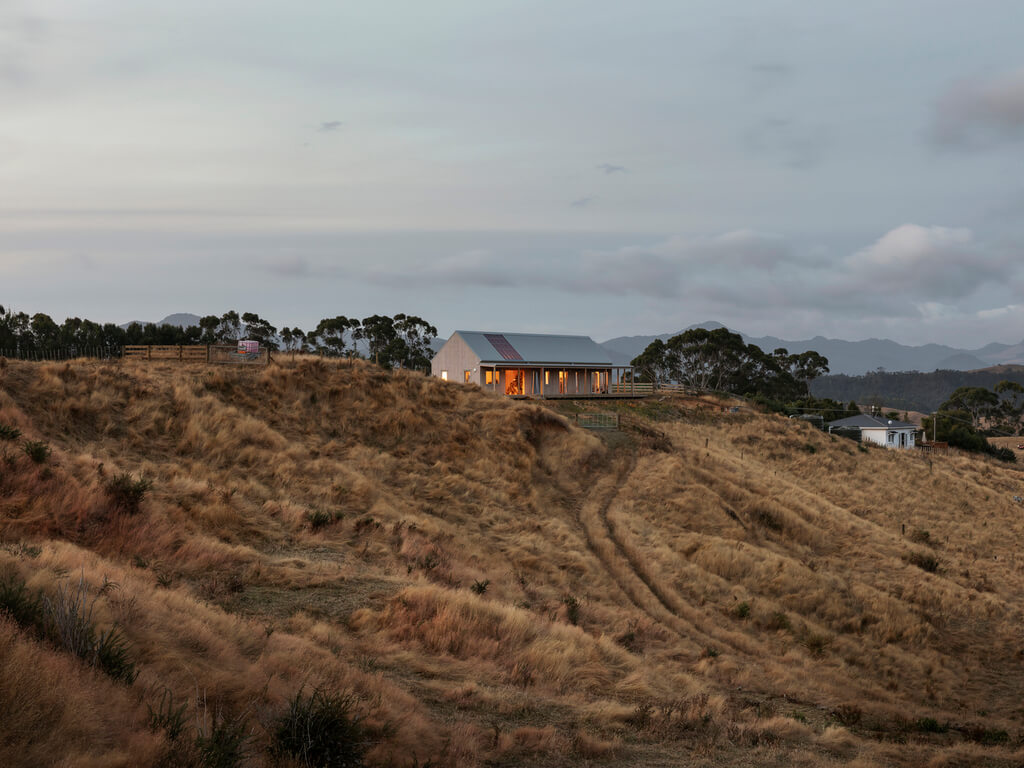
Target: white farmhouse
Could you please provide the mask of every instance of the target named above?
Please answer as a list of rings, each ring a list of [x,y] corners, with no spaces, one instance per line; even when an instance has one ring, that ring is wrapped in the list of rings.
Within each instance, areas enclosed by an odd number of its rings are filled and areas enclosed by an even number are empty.
[[[475,384],[495,393],[513,396],[552,397],[586,397],[628,395],[631,366],[614,366],[604,349],[588,337],[582,336],[463,331],[455,332],[432,359],[432,375],[448,381]]]
[[[854,416],[831,422],[827,425],[830,433],[835,429],[855,429],[860,431],[861,442],[869,442],[890,448],[903,449],[915,447],[915,438],[918,427],[914,424],[866,414]]]

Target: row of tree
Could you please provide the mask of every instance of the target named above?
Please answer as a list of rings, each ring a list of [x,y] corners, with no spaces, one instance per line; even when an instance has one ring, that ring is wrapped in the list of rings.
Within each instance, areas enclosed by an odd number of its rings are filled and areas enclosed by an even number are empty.
[[[1015,454],[1011,449],[995,447],[985,438],[995,436],[1019,436],[1024,428],[1024,386],[1014,381],[1006,380],[1000,382],[991,390],[981,387],[960,387],[943,403],[935,414],[922,419],[922,427],[928,436],[966,450],[989,453],[1005,461],[1015,461]]]
[[[755,345],[745,343],[740,335],[723,328],[711,330],[695,328],[664,341],[657,339],[632,361],[639,381],[682,383],[696,389],[727,392],[782,403],[808,398],[810,381],[829,371],[827,358],[814,351],[792,354],[782,347],[768,354]]]
[[[843,401],[855,400],[856,402],[926,413],[934,412],[949,399],[953,392],[962,387],[978,387],[992,389],[1003,380],[1011,380],[1024,385],[1024,367],[1017,370],[1003,368],[970,371],[938,370],[926,373],[916,371],[898,372],[876,371],[857,376],[838,374],[824,375],[814,380],[810,389],[815,396]]]
[[[256,313],[229,311],[220,316],[210,315],[202,317],[197,325],[183,326],[132,323],[124,328],[111,323],[103,324],[75,317],[58,324],[46,314],[17,312],[0,305],[0,353],[20,357],[27,357],[57,351],[68,356],[91,354],[117,356],[125,345],[192,345],[233,344],[242,339],[254,340],[273,350],[320,353],[331,356],[365,356],[383,366],[421,369],[429,366],[432,354],[431,343],[437,336],[437,329],[422,318],[400,313],[393,316],[373,315],[362,320],[340,316],[322,319],[316,327],[307,332],[297,327],[277,328]]]

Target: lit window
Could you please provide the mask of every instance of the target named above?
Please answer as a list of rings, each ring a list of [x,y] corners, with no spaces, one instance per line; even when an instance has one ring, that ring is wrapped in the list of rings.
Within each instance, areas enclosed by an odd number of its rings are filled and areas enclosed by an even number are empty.
[[[441,373],[441,379],[447,381],[448,379],[448,371],[446,370],[442,370]]]
[[[494,378],[494,372],[491,370],[486,370],[485,373],[485,380],[486,384],[493,384]]]
[[[471,371],[469,370],[465,370],[464,373],[464,377],[465,383],[469,383],[471,379]]]
[[[545,370],[545,385],[548,385],[550,382],[550,371]]]

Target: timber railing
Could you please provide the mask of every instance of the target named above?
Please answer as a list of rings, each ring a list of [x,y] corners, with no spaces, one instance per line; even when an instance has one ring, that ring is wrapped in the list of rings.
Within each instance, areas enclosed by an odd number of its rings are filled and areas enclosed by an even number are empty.
[[[639,395],[648,395],[653,394],[654,388],[654,384],[647,382],[614,382],[609,385],[608,390],[608,394],[619,395],[628,395],[632,394]]]
[[[203,362],[214,363],[267,365],[271,360],[269,347],[262,347],[255,353],[239,354],[235,345],[126,345],[123,349],[123,358],[128,359],[160,361]]]

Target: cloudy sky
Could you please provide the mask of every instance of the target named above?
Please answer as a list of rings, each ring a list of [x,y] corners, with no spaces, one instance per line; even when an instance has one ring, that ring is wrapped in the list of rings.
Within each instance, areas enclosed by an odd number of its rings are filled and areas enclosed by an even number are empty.
[[[173,312],[256,311],[275,324],[309,327],[324,316],[414,313],[432,321],[444,336],[456,328],[587,333],[597,338],[671,331],[712,319],[753,335],[867,337],[971,346],[1024,339],[1024,55],[1019,42],[1024,6],[1019,0],[819,0],[670,0],[436,0],[432,2],[284,0],[0,0],[0,305],[103,321],[154,320]]]

